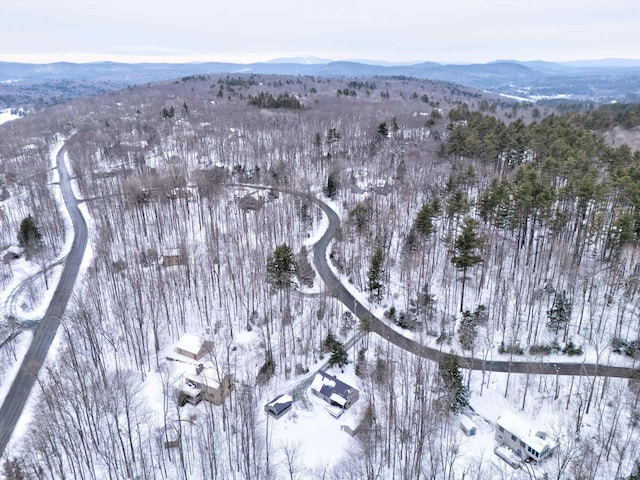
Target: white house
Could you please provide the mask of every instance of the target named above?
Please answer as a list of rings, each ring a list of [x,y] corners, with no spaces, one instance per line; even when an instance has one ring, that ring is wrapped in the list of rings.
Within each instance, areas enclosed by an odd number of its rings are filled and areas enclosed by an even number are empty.
[[[547,457],[554,451],[557,446],[556,440],[550,435],[537,429],[521,418],[510,412],[506,412],[497,419],[496,432],[495,438],[497,442],[509,448],[521,459],[539,461]]]

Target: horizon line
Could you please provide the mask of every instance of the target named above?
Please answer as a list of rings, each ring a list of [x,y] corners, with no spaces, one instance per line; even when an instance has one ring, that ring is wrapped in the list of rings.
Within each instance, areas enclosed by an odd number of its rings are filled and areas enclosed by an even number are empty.
[[[484,64],[507,62],[523,63],[540,62],[559,64],[572,63],[611,62],[640,62],[640,58],[625,57],[586,58],[562,60],[547,60],[540,58],[529,60],[523,60],[515,58],[498,58],[486,61],[450,60],[399,60],[350,58],[344,59],[325,58],[312,55],[274,56],[267,59],[255,59],[239,58],[235,59],[221,58],[214,59],[205,55],[163,56],[104,54],[0,54],[0,62],[44,65],[58,63],[83,64],[101,63],[144,64],[182,64],[227,63],[241,65],[246,65],[277,62],[284,63],[288,60],[294,60],[290,63],[305,65],[319,65],[338,62],[349,62],[383,66],[408,66],[426,63],[435,63],[443,65],[461,65]],[[320,60],[314,63],[300,63],[304,59]]]

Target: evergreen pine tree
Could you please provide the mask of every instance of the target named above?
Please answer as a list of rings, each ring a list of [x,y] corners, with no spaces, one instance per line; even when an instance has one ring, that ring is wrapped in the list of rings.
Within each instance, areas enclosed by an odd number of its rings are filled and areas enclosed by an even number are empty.
[[[385,121],[378,126],[377,132],[379,136],[383,138],[387,138],[389,134],[388,126],[387,125]]]
[[[29,260],[37,250],[42,247],[42,236],[38,228],[36,223],[30,214],[25,218],[23,219],[20,225],[17,237],[19,245],[24,249],[25,257]]]
[[[468,310],[464,310],[458,331],[459,340],[463,350],[472,350],[478,335],[477,326],[477,317]]]
[[[334,346],[334,348],[331,353],[329,360],[329,366],[336,366],[342,368],[349,363],[348,359],[348,355],[341,342],[337,342]]]
[[[343,345],[335,336],[332,332],[329,332],[323,344],[323,350],[330,352],[330,357],[328,362],[330,366],[338,366],[341,368],[348,364],[348,355]]]
[[[547,311],[547,315],[548,319],[547,326],[549,329],[554,331],[557,336],[559,330],[565,326],[569,321],[572,309],[572,305],[567,297],[566,290],[563,290],[560,294],[556,293],[554,297],[554,301],[551,309]]]
[[[337,175],[335,172],[331,172],[328,177],[326,186],[322,192],[330,199],[334,199],[336,197],[338,190],[338,185],[339,187]]]
[[[440,208],[440,204],[439,200],[435,199],[432,202],[423,204],[416,217],[413,226],[416,232],[425,238],[431,235],[436,230],[433,221],[434,217],[438,215]]]
[[[382,283],[382,277],[384,273],[384,253],[379,246],[375,251],[371,261],[371,265],[368,274],[368,283],[367,288],[370,293],[372,299],[376,301],[381,301],[384,294],[384,286]]]
[[[453,354],[444,354],[439,363],[439,370],[438,370],[441,387],[444,397],[451,411],[458,413],[469,404],[469,390],[464,386],[462,374],[460,370],[459,361],[457,356]]]
[[[468,269],[482,262],[482,257],[476,253],[484,244],[484,238],[478,235],[475,230],[478,224],[476,220],[468,217],[464,221],[462,231],[455,241],[453,247],[450,251],[451,257],[451,262],[454,266],[462,271],[462,288],[460,310],[462,313],[464,302],[464,294],[466,282],[466,274]]]
[[[297,267],[293,252],[287,244],[278,245],[273,254],[268,257],[267,262],[267,271],[268,281],[276,290],[284,289],[295,285],[292,281],[292,276],[296,273]]]

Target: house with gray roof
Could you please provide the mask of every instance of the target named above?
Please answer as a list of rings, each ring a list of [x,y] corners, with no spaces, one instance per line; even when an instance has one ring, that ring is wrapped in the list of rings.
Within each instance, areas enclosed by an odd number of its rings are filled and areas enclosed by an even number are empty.
[[[339,413],[351,407],[359,399],[359,391],[336,378],[336,377],[322,370],[315,375],[311,385],[311,390],[313,394],[323,399],[332,406],[337,407],[341,410]]]
[[[293,402],[293,398],[288,394],[284,394],[277,397],[267,404],[264,408],[266,413],[277,419],[284,415],[288,411],[291,409]]]

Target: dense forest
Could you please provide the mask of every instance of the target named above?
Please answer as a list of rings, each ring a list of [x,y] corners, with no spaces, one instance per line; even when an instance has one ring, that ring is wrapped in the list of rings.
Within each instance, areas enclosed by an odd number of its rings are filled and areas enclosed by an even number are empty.
[[[469,356],[488,361],[568,362],[635,367],[640,353],[640,151],[606,142],[604,132],[617,126],[635,134],[640,121],[638,105],[603,105],[571,112],[509,100],[457,85],[400,77],[358,79],[235,74],[187,77],[69,102],[0,126],[0,249],[14,244],[24,218],[32,218],[43,238],[30,263],[44,272],[6,304],[0,340],[0,364],[11,365],[19,361],[26,317],[38,307],[54,284],[70,235],[51,160],[62,142],[91,228],[91,257],[63,321],[56,351],[40,375],[25,440],[6,452],[3,467],[6,478],[292,478],[405,479],[426,478],[637,478],[640,437],[637,380],[579,375],[568,377],[471,371],[457,360]],[[459,429],[459,416],[473,406],[491,441],[494,409],[509,408],[540,422],[559,439],[558,451],[548,461],[520,470],[482,453]],[[326,288],[312,266],[312,246],[328,223],[314,199],[328,203],[342,221],[327,255],[340,280],[383,321],[411,340],[450,353],[448,365],[414,356],[376,335]],[[180,406],[181,361],[175,359],[175,344],[184,332],[200,334],[214,345],[203,362],[219,376],[233,375],[233,391],[221,405]],[[342,419],[334,420],[306,393],[304,381],[326,363],[359,387],[361,400]],[[312,462],[308,445],[290,433],[312,415],[334,426],[336,452]],[[292,416],[275,421],[264,418],[263,405],[285,391],[297,396]],[[12,290],[17,263],[0,264],[0,290]],[[170,251],[180,255],[179,265],[162,266]],[[341,423],[350,424],[354,435],[341,430]]]

